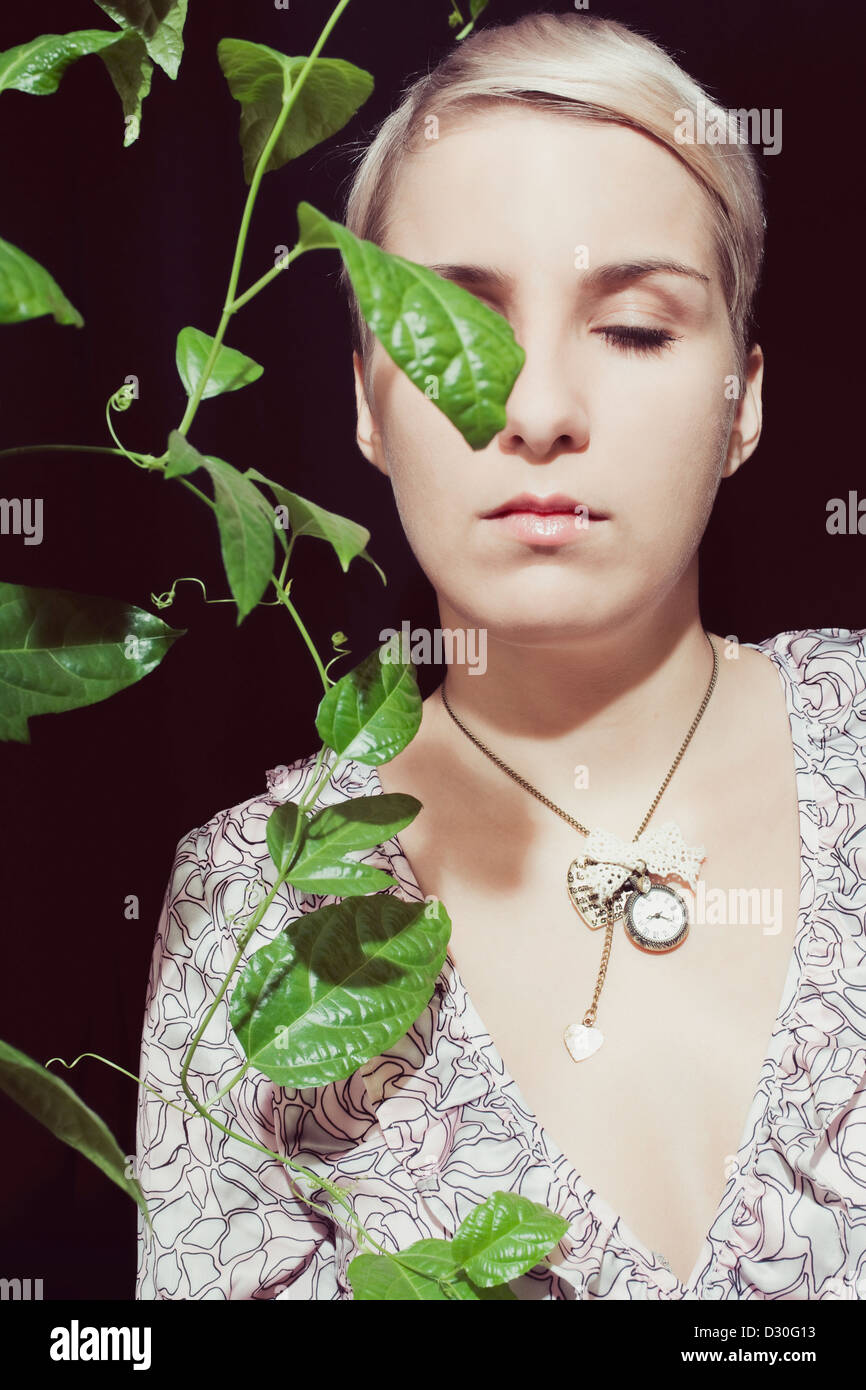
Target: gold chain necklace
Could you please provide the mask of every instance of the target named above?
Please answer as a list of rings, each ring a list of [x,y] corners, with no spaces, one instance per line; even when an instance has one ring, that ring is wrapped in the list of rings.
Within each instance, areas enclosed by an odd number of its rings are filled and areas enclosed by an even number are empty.
[[[715,687],[718,673],[718,656],[714,645],[705,631],[713,656],[713,672],[704,698],[676,756],[630,844],[605,831],[590,829],[531,785],[481,742],[456,715],[447,700],[444,680],[439,691],[450,717],[473,743],[513,779],[588,838],[583,853],[569,865],[566,884],[570,901],[591,930],[606,926],[601,962],[591,1004],[580,1024],[571,1024],[564,1030],[564,1043],[576,1062],[596,1053],[605,1038],[595,1024],[599,999],[607,970],[615,922],[623,916],[626,933],[637,948],[656,954],[677,948],[685,939],[689,929],[687,905],[680,894],[666,884],[654,882],[655,878],[676,876],[694,888],[705,854],[703,848],[686,845],[677,825],[670,820],[653,832],[643,833],[695,733]]]

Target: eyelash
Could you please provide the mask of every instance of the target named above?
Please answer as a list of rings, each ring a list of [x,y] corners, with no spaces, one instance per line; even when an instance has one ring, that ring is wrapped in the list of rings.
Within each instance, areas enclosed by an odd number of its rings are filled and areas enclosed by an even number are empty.
[[[639,356],[648,356],[671,348],[675,342],[680,340],[678,335],[670,334],[666,330],[632,325],[614,325],[597,331],[607,342],[626,355],[633,353]],[[499,313],[503,313],[502,309],[479,295],[482,301]]]
[[[679,339],[665,330],[628,325],[616,325],[599,331],[606,341],[627,354],[633,352],[639,355],[647,355],[669,349]]]

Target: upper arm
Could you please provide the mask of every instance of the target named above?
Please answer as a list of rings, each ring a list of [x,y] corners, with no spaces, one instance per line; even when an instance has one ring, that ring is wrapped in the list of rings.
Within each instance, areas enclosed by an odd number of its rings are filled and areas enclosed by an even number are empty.
[[[181,1109],[167,1105],[143,1086],[139,1087],[136,1140],[136,1173],[148,1205],[154,1232],[150,1234],[139,1212],[139,1254],[136,1295],[139,1299],[264,1298],[328,1299],[338,1297],[332,1223],[293,1194],[288,1167],[221,1131],[193,1110],[180,1085],[181,1064],[195,1033],[217,993],[237,947],[231,929],[214,913],[207,858],[199,853],[205,831],[193,831],[180,841],[161,909],[149,975],[142,1040],[140,1078]],[[251,1068],[213,1111],[222,1124],[266,1148],[290,1155],[294,1138],[289,1116],[299,1112],[282,1106],[280,1124],[274,1123],[279,1087]],[[201,1104],[237,1071],[246,1059],[230,1027],[227,1000],[223,997],[194,1055],[188,1083]]]

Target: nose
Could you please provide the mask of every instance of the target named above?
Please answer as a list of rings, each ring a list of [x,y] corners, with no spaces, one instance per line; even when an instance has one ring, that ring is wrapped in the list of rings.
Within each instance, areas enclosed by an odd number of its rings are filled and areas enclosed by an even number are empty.
[[[550,332],[550,316],[546,323],[540,322],[530,331],[525,331],[519,340],[526,354],[525,361],[506,404],[506,424],[499,436],[499,446],[504,452],[520,454],[533,463],[549,463],[564,453],[573,454],[586,450],[589,442],[589,416],[584,383],[576,359],[578,354],[565,344],[565,340]]]

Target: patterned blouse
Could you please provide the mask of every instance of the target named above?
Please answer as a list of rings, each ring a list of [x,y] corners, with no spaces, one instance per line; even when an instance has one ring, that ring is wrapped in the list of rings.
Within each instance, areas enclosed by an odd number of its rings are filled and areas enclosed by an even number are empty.
[[[542,1128],[508,1071],[448,956],[429,1002],[404,1038],[343,1080],[316,1088],[284,1089],[251,1068],[221,1102],[222,1122],[344,1187],[361,1222],[386,1249],[401,1250],[423,1237],[450,1237],[471,1208],[498,1189],[520,1193],[566,1217],[569,1230],[544,1261],[509,1284],[519,1299],[815,1299],[866,1296],[866,633],[834,628],[782,633],[752,645],[775,661],[786,695],[794,749],[801,830],[801,898],[791,961],[758,1084],[718,1208],[685,1285],[579,1174]],[[138,1299],[351,1299],[346,1267],[360,1249],[339,1206],[340,1226],[296,1197],[286,1166],[223,1134],[199,1116],[188,1118],[139,1087],[137,1172],[153,1221],[152,1237],[139,1217]],[[247,890],[261,873],[272,883],[265,824],[276,804],[302,796],[316,759],[312,755],[267,773],[267,791],[217,814],[181,839],[161,912],[147,991],[140,1077],[188,1110],[179,1082],[182,1059],[234,956],[235,935],[226,919],[243,908]],[[244,1064],[223,1000],[195,1055],[190,1085],[202,1103]],[[336,900],[297,891],[283,884],[246,949],[252,953],[302,914]],[[383,791],[375,767],[343,763],[320,792],[319,806]],[[383,891],[424,901],[396,836],[361,858],[389,872],[399,883]],[[318,1188],[310,1198],[332,1212],[330,1195]]]

